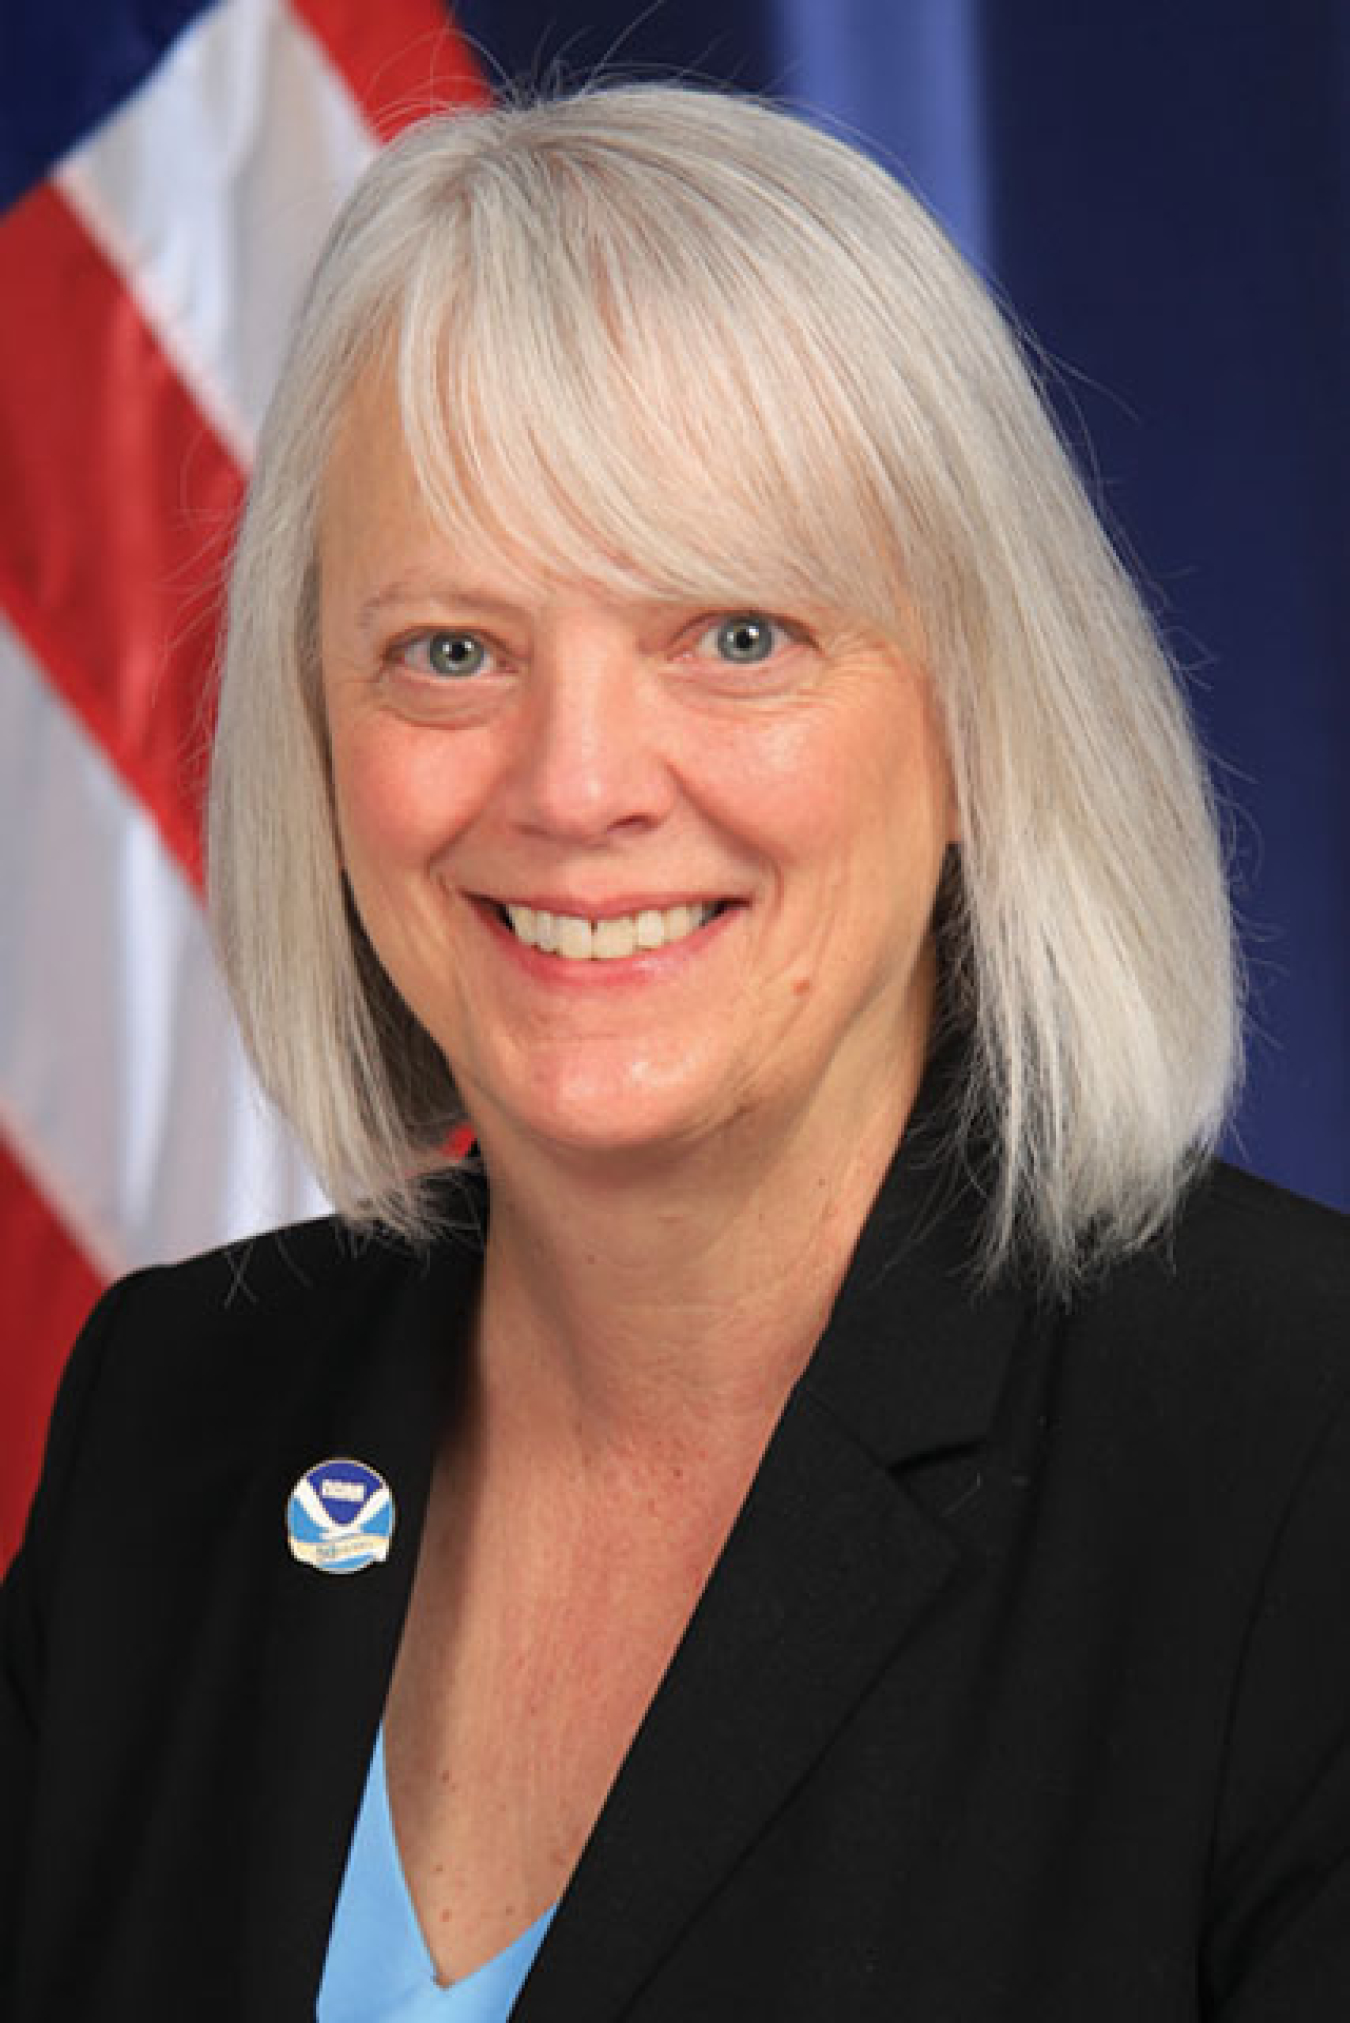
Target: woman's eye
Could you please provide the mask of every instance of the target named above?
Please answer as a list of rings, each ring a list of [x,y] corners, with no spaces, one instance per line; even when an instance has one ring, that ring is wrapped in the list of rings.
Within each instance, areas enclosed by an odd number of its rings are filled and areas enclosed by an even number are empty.
[[[736,613],[721,619],[704,634],[699,647],[727,663],[738,666],[752,666],[770,659],[789,638],[786,628],[778,621],[759,613]]]
[[[478,674],[489,664],[489,648],[477,634],[463,631],[439,630],[422,634],[406,641],[396,650],[396,658],[414,671],[447,678],[463,678]]]

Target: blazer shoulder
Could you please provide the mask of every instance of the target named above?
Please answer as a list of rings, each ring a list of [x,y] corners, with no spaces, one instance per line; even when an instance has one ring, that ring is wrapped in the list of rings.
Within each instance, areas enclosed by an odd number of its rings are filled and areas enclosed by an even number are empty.
[[[440,1188],[438,1234],[422,1248],[384,1231],[362,1229],[331,1215],[250,1236],[173,1263],[142,1268],[113,1283],[97,1305],[70,1360],[73,1371],[96,1350],[99,1396],[184,1397],[239,1405],[308,1383],[316,1371],[361,1356],[399,1327],[400,1316],[437,1293],[450,1311],[467,1294],[481,1255],[482,1213],[477,1192],[445,1184]]]
[[[1291,1190],[1223,1160],[1216,1160],[1206,1169],[1187,1207],[1196,1213],[1212,1215],[1217,1227],[1262,1231],[1269,1242],[1278,1245],[1306,1246],[1340,1258],[1343,1268],[1350,1266],[1350,1214]]]
[[[481,1252],[485,1219],[482,1191],[472,1176],[449,1174],[437,1185],[434,1236],[421,1246],[379,1227],[364,1227],[332,1214],[275,1228],[218,1246],[176,1262],[146,1267],[128,1274],[109,1290],[138,1320],[157,1313],[190,1312],[205,1328],[247,1333],[251,1323],[264,1317],[302,1316],[328,1305],[339,1306],[392,1291],[400,1282],[429,1272],[438,1259],[474,1257]]]
[[[242,1237],[171,1263],[147,1266],[129,1273],[111,1289],[141,1314],[155,1307],[188,1309],[201,1316],[246,1317],[251,1310],[298,1307],[358,1291],[366,1281],[408,1268],[417,1258],[411,1247],[378,1231],[365,1231],[332,1214]]]
[[[1216,1163],[1193,1185],[1169,1231],[1082,1294],[1069,1319],[1079,1350],[1189,1423],[1200,1447],[1229,1418],[1273,1436],[1285,1424],[1297,1445],[1350,1395],[1350,1218],[1223,1163]]]
[[[1255,1319],[1277,1315],[1286,1322],[1339,1324],[1342,1344],[1350,1349],[1350,1216],[1223,1162],[1215,1162],[1183,1204],[1169,1249],[1177,1276],[1196,1281],[1210,1297],[1220,1296],[1229,1311],[1247,1308]]]

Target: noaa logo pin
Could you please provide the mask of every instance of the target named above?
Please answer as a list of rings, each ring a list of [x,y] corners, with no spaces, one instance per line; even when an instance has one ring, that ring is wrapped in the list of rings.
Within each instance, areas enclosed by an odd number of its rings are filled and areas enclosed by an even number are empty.
[[[379,1472],[351,1458],[333,1458],[311,1467],[296,1483],[288,1501],[286,1517],[290,1550],[296,1559],[327,1573],[352,1573],[387,1558],[392,1540],[395,1513],[391,1491]]]

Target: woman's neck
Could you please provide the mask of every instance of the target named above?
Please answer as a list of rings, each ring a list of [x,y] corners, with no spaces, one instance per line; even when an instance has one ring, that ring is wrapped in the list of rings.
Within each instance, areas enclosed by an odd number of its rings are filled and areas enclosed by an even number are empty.
[[[837,1117],[803,1121],[774,1141],[760,1131],[752,1147],[725,1134],[712,1146],[663,1158],[540,1157],[539,1146],[484,1145],[493,1192],[475,1371],[481,1426],[508,1440],[517,1429],[537,1460],[553,1445],[583,1465],[640,1453],[687,1454],[706,1469],[719,1452],[759,1451],[818,1339],[916,1094],[918,1068],[853,1131],[842,1134]]]

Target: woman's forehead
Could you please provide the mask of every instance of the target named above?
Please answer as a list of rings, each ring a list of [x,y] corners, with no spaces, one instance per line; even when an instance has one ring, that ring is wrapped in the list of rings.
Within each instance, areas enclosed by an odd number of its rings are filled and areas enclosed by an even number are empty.
[[[607,439],[579,441],[565,418],[523,417],[508,406],[498,417],[460,409],[452,387],[412,384],[384,344],[356,375],[338,413],[320,486],[320,570],[362,576],[377,595],[376,579],[444,575],[448,556],[455,576],[503,584],[511,595],[571,584],[631,597],[842,609],[889,628],[904,595],[867,554],[868,532],[844,474],[836,470],[826,498],[805,471],[791,483],[791,448],[780,457],[776,483],[766,483],[762,468],[746,482],[732,447],[745,417],[727,416],[728,469],[722,473],[670,446],[664,456],[623,439],[624,417],[618,413]],[[752,431],[745,456],[764,462],[764,449]]]
[[[604,605],[640,626],[676,615],[750,609],[807,623],[820,637],[894,645],[913,658],[924,659],[921,634],[902,598],[892,614],[876,614],[833,596],[819,576],[807,584],[788,575],[766,552],[740,571],[721,563],[679,575],[619,549],[580,548],[571,560],[530,547],[527,528],[515,527],[509,539],[467,513],[449,528],[438,521],[417,479],[388,391],[354,411],[328,482],[320,543],[320,587],[324,630],[367,653],[402,626],[452,613],[484,625],[529,626],[576,605]]]
[[[602,473],[584,496],[571,468],[575,452],[562,430],[554,443],[536,435],[529,464],[522,466],[518,443],[502,442],[495,457],[492,432],[455,430],[443,404],[429,429],[426,411],[410,416],[393,371],[381,363],[361,372],[340,412],[318,490],[320,567],[360,557],[393,580],[444,574],[447,566],[464,581],[490,581],[506,595],[526,597],[566,584],[665,598],[720,592],[745,595],[754,588],[798,589],[799,568],[784,569],[770,526],[737,512],[735,499],[724,492],[700,501],[687,482],[654,471],[638,497],[607,495]],[[707,538],[712,518],[720,523],[717,539]]]

